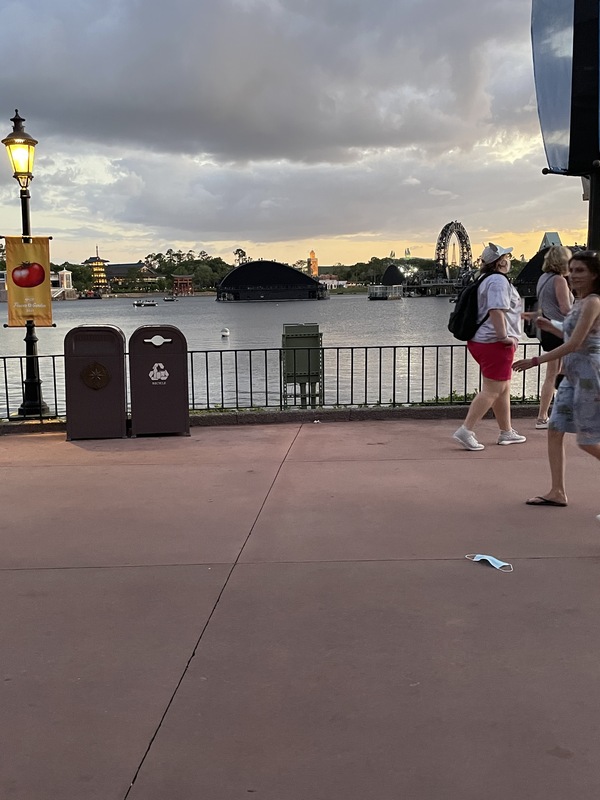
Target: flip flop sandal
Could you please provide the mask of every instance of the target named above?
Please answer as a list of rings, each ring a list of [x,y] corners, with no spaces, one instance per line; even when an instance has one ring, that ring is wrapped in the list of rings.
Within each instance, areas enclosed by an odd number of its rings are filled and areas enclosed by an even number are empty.
[[[537,506],[566,507],[567,503],[561,501],[557,501],[540,496],[536,496],[525,501],[526,505]]]

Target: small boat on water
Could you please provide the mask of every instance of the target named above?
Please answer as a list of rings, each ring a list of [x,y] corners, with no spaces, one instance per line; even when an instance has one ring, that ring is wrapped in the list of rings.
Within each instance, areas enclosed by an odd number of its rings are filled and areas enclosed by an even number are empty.
[[[176,296],[172,295],[171,296],[167,296],[163,297],[163,301],[168,302],[177,302],[178,300],[178,298]]]
[[[157,302],[153,300],[136,300],[131,304],[135,307],[155,307],[157,306]]]

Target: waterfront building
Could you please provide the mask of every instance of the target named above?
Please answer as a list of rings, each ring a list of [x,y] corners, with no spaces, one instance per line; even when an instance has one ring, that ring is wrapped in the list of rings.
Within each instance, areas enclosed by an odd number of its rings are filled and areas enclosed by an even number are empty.
[[[99,257],[98,248],[96,246],[96,254],[82,262],[83,265],[91,268],[94,291],[102,292],[108,292],[110,287],[108,281],[106,271],[106,265],[108,261]]]
[[[328,298],[327,287],[314,277],[305,274],[285,264],[266,260],[264,261],[253,261],[237,266],[225,276],[217,287],[217,301],[319,300]]]
[[[403,270],[397,263],[390,263],[383,274],[380,284],[375,284],[368,287],[368,300],[378,300],[399,299],[404,296],[404,284],[406,280]]]
[[[82,265],[90,267],[92,271],[93,287],[96,292],[107,293],[113,288],[132,280],[138,279],[144,289],[154,290],[160,276],[154,269],[143,262],[112,264],[107,260],[100,257],[96,247],[96,255],[85,260]]]
[[[347,285],[347,280],[339,280],[338,276],[334,274],[320,274],[319,277],[319,281],[326,286],[329,290],[333,289],[342,288]]]
[[[106,264],[105,269],[108,282],[111,287],[119,286],[131,281],[137,281],[141,288],[146,288],[152,291],[156,288],[156,285],[160,276],[154,269],[146,264],[142,260],[135,263]]]

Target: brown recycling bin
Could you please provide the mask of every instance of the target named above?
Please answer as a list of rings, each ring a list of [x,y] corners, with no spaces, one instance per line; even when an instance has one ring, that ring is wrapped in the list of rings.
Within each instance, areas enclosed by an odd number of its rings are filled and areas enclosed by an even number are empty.
[[[187,341],[182,332],[173,325],[145,325],[135,330],[129,340],[129,357],[131,404],[131,435],[189,434],[189,410]]]
[[[95,438],[123,438],[127,435],[126,424],[125,336],[120,329],[113,325],[104,326],[82,325],[67,332],[64,342],[67,425],[67,440]]]

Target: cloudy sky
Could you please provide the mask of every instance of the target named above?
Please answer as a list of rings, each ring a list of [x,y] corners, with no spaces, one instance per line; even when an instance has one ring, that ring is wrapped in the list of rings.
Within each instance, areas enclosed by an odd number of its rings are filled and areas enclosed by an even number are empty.
[[[294,262],[315,250],[321,264],[351,263],[409,248],[414,256],[433,257],[438,233],[447,222],[458,219],[468,231],[475,256],[490,238],[529,256],[537,250],[544,232],[558,230],[564,243],[584,242],[588,210],[577,177],[541,176],[545,161],[536,109],[530,43],[530,3],[519,0],[197,0],[4,0],[0,8],[0,135],[9,134],[15,107],[26,120],[25,129],[38,140],[31,206],[33,233],[53,235],[52,260],[80,262],[95,252],[114,263],[136,260],[165,249],[204,250],[233,263],[233,250],[241,246],[252,257]],[[0,175],[0,234],[20,234],[19,191],[6,160]]]

